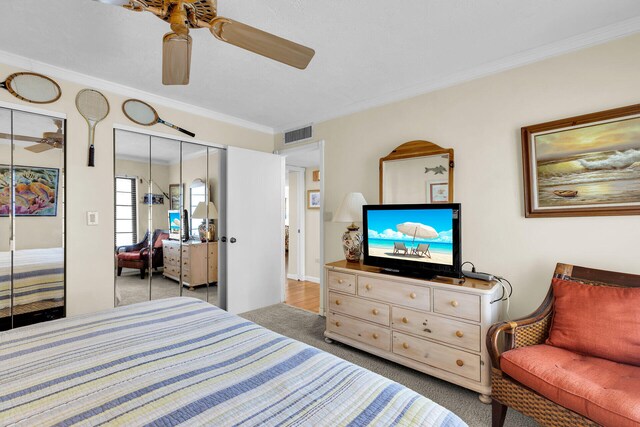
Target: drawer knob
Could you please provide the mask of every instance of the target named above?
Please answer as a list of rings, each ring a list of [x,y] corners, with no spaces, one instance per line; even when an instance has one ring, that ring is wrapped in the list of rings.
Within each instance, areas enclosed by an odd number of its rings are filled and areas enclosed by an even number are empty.
[[[379,314],[379,310],[374,308],[372,311],[373,315],[377,315]]]
[[[341,325],[339,321],[336,321],[335,325],[337,326],[335,327],[340,327]]]
[[[415,299],[417,296],[416,294],[412,292],[411,294],[410,292],[410,297],[411,299]]]
[[[458,307],[459,303],[455,300],[453,300],[450,302],[451,306],[456,307]]]
[[[458,359],[456,362],[456,364],[460,367],[462,367],[464,364],[463,360]]]
[[[462,331],[458,330],[459,331],[456,331],[455,335],[460,338],[461,338],[465,335],[464,334]]]
[[[339,284],[343,284],[344,282],[344,280],[343,279],[339,279],[338,282]]]
[[[373,337],[374,339],[378,339],[379,337],[380,336],[376,333],[373,333]]]
[[[409,344],[405,342],[402,344],[402,345],[404,349],[409,349]]]
[[[406,323],[404,324],[408,323],[408,318],[406,317],[402,317],[402,323]]]
[[[335,303],[336,305],[340,305],[341,304],[340,300],[336,300]]]
[[[371,290],[372,288],[373,287],[369,284],[366,284],[365,286],[366,290]]]

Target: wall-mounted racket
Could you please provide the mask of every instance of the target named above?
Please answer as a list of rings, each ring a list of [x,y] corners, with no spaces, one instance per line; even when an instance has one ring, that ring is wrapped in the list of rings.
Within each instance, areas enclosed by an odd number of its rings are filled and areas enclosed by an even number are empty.
[[[12,95],[19,99],[32,103],[41,104],[52,103],[58,100],[61,96],[62,92],[58,84],[48,77],[39,74],[28,72],[19,72],[11,75],[3,82],[0,83],[0,88],[6,89]]]
[[[212,35],[219,40],[296,68],[305,69],[315,54],[313,49],[274,35],[234,20],[217,16],[217,0],[97,0],[106,3],[122,6],[127,9],[138,12],[145,11],[150,12],[170,24],[171,31],[163,36],[163,73],[162,82],[166,85],[187,85],[189,81],[192,40],[189,34],[190,29],[208,28]]]
[[[89,129],[89,148],[88,167],[95,167],[95,150],[94,145],[95,129],[96,125],[108,115],[110,109],[108,101],[103,94],[95,90],[89,89],[82,89],[76,97],[76,106],[81,115],[84,117],[87,122]]]
[[[189,131],[175,125],[160,118],[156,110],[148,104],[142,101],[134,99],[128,99],[122,104],[122,109],[126,117],[130,119],[134,123],[145,126],[151,126],[160,123],[172,128],[192,137],[195,137],[195,134]]]

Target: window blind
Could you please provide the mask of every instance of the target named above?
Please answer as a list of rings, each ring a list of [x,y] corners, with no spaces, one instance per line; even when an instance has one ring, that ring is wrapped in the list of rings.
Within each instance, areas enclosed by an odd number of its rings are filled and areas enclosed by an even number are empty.
[[[115,194],[115,243],[117,247],[137,243],[137,210],[136,179],[128,177],[116,177]]]

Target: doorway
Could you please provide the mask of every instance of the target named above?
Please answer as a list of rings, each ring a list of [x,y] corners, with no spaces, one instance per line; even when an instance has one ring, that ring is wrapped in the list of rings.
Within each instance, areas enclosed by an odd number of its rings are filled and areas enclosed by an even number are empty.
[[[323,232],[322,210],[323,190],[323,144],[319,142],[279,151],[279,154],[285,157],[286,169],[285,192],[285,250],[284,255],[286,272],[285,287],[285,303],[292,306],[316,313],[321,313],[322,298]]]

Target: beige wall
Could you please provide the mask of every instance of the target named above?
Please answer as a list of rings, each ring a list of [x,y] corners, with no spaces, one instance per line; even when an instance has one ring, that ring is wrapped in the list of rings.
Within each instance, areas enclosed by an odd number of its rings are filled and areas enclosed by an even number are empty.
[[[523,315],[538,306],[547,291],[554,266],[558,261],[597,268],[640,274],[640,219],[636,216],[525,219],[523,212],[523,192],[520,141],[520,127],[528,125],[637,103],[640,71],[640,34],[526,66],[392,104],[317,124],[313,133],[318,140],[325,140],[325,211],[334,213],[346,192],[361,191],[369,203],[378,203],[378,160],[400,144],[415,139],[425,139],[455,150],[455,200],[463,204],[463,258],[474,262],[478,269],[506,276],[515,286],[511,307],[512,316]],[[325,229],[325,254],[327,262],[343,258],[340,240],[344,225],[327,221]]]
[[[305,277],[319,280],[320,276],[320,267],[319,263],[320,253],[320,217],[321,209],[308,209],[306,205],[307,201],[305,198]],[[305,184],[306,190],[316,190],[320,189],[320,182],[314,182],[312,178],[313,170],[317,170],[317,168],[306,168],[305,173]]]
[[[126,97],[104,92],[110,103],[111,109],[109,116],[98,125],[96,132],[96,168],[87,168],[87,125],[75,108],[75,96],[84,86],[57,79],[63,91],[61,99],[54,103],[40,106],[40,108],[67,114],[67,300],[67,313],[71,315],[113,307],[114,298],[113,259],[114,208],[113,203],[113,124],[120,124],[135,127],[122,113],[121,106]],[[273,135],[248,129],[157,105],[158,115],[196,133],[197,139],[269,152],[273,149]],[[12,96],[6,90],[0,90],[0,101],[16,104],[33,106]],[[86,226],[86,211],[98,211],[100,220],[99,226]],[[179,133],[161,125],[155,125],[151,130],[181,137]],[[5,76],[23,70],[0,64],[0,75]],[[140,127],[142,132],[147,128]]]

